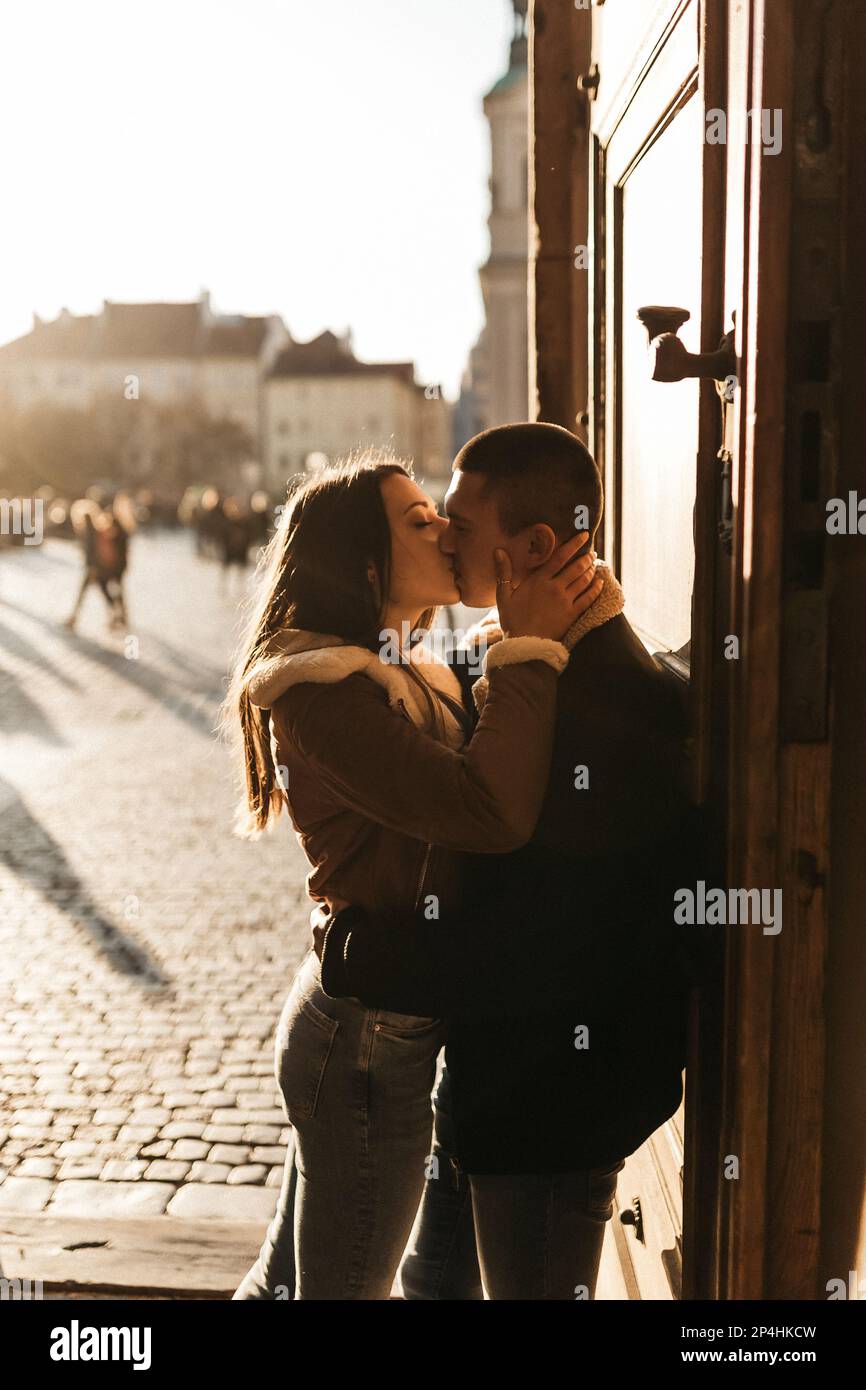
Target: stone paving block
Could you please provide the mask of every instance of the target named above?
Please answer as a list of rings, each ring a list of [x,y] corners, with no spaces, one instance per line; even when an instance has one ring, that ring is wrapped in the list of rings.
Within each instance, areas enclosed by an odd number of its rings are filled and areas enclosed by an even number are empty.
[[[286,1117],[283,1112],[275,1109],[259,1111],[245,1108],[233,1110],[217,1109],[214,1113],[213,1122],[246,1125],[275,1125],[284,1126]]]
[[[202,1138],[211,1142],[238,1143],[244,1138],[244,1130],[242,1126],[224,1125],[212,1125],[205,1126],[202,1132]]]
[[[145,1168],[144,1175],[145,1180],[157,1180],[175,1183],[181,1183],[188,1173],[191,1165],[187,1162],[173,1161],[162,1159],[155,1159]]]
[[[139,1181],[131,1182],[73,1181],[60,1181],[56,1186],[50,1206],[50,1214],[99,1218],[148,1217],[162,1215],[175,1192],[173,1184]]]
[[[171,1114],[169,1110],[163,1107],[149,1106],[139,1107],[135,1105],[129,1122],[140,1126],[154,1126],[159,1127],[170,1122]]]
[[[227,1184],[186,1182],[167,1205],[167,1213],[172,1216],[198,1220],[228,1220],[269,1222],[273,1215],[278,1195],[276,1191],[263,1186],[231,1186]]]
[[[27,1157],[19,1162],[13,1170],[14,1176],[21,1176],[51,1179],[55,1178],[60,1164],[58,1160],[48,1157]]]
[[[221,1164],[202,1161],[194,1162],[188,1176],[191,1182],[225,1183],[231,1170],[229,1164]]]
[[[69,1158],[63,1159],[57,1175],[59,1180],[76,1179],[98,1179],[106,1161],[103,1157],[94,1155],[89,1157]]]
[[[192,1161],[206,1159],[212,1146],[207,1141],[195,1139],[179,1139],[173,1143],[168,1156],[172,1158]]]
[[[126,1109],[114,1108],[108,1108],[97,1110],[94,1115],[94,1125],[110,1125],[116,1127],[123,1125],[128,1118],[128,1113]]]
[[[230,1185],[259,1184],[264,1183],[267,1173],[267,1167],[263,1164],[249,1164],[239,1166],[231,1170],[226,1181]]]
[[[255,1163],[262,1163],[270,1165],[279,1164],[285,1161],[286,1147],[273,1145],[267,1146],[253,1147],[250,1153],[250,1162]]]
[[[216,1144],[211,1149],[208,1156],[211,1161],[217,1163],[227,1163],[231,1165],[245,1164],[249,1153],[249,1148],[245,1145]]]
[[[180,1139],[201,1139],[205,1128],[204,1123],[191,1121],[177,1121],[173,1120],[163,1126],[160,1131],[160,1138],[175,1140]]]
[[[55,1182],[46,1178],[10,1175],[5,1178],[0,1188],[0,1212],[29,1214],[44,1211],[56,1187]]]
[[[144,1158],[163,1158],[167,1155],[171,1145],[171,1141],[167,1140],[162,1140],[149,1144],[140,1149],[140,1156]]]
[[[49,1125],[53,1118],[53,1110],[38,1110],[22,1108],[15,1111],[15,1123],[30,1125],[41,1129]]]
[[[244,1094],[242,1102],[244,1109],[259,1112],[272,1110],[274,1105],[274,1098],[272,1094],[259,1091]]]
[[[212,1059],[206,1058],[193,1058],[186,1063],[185,1071],[185,1075],[190,1078],[202,1078],[212,1081],[220,1079],[215,1073]]]
[[[15,1123],[10,1128],[10,1134],[12,1138],[25,1141],[30,1140],[38,1141],[44,1134],[44,1126],[21,1124]]]
[[[44,1103],[47,1108],[54,1110],[68,1110],[77,1111],[82,1109],[82,1094],[75,1092],[65,1092],[49,1091],[44,1096]]]
[[[208,1091],[203,1094],[201,1098],[202,1104],[213,1107],[222,1107],[230,1105],[234,1102],[234,1097],[231,1092],[222,1090]]]
[[[112,1159],[104,1164],[99,1176],[104,1181],[134,1182],[143,1175],[147,1165],[144,1160],[131,1160],[125,1161],[116,1159]]]
[[[119,1142],[131,1142],[146,1143],[156,1140],[159,1133],[158,1127],[154,1125],[139,1125],[123,1125],[118,1129],[116,1137]]]
[[[253,1144],[275,1144],[279,1142],[281,1132],[277,1126],[253,1125],[243,1127],[242,1136],[244,1141]]]
[[[140,1144],[133,1142],[125,1142],[111,1141],[111,1142],[99,1145],[99,1154],[106,1159],[113,1159],[125,1161],[132,1161],[140,1156]]]
[[[39,1158],[54,1157],[58,1144],[49,1140],[36,1143],[28,1144],[22,1151],[22,1158]]]

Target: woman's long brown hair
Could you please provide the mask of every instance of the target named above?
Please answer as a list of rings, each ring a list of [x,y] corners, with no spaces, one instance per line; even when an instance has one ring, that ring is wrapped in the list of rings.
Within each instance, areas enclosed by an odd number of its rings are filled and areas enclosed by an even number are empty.
[[[390,527],[381,493],[382,478],[395,473],[411,477],[411,468],[385,449],[367,449],[309,476],[301,475],[293,487],[275,532],[261,558],[252,607],[252,617],[235,664],[221,718],[222,730],[234,740],[240,719],[244,789],[235,824],[237,834],[256,839],[278,815],[287,801],[285,788],[280,785],[270,746],[270,712],[251,703],[245,681],[253,666],[268,654],[269,643],[280,630],[294,628],[339,637],[348,643],[379,653],[382,616],[390,587],[391,555]],[[412,664],[403,668],[422,687],[433,726],[442,734],[441,706]],[[424,612],[415,630],[430,628],[435,617],[434,608]],[[372,562],[379,582],[374,588],[368,580],[368,566]],[[446,699],[455,714],[462,718],[463,709]]]

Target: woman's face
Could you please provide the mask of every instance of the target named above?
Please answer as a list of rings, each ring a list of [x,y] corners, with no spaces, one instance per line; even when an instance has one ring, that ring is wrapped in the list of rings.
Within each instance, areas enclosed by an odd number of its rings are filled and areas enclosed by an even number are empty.
[[[447,528],[447,520],[439,516],[432,500],[414,481],[401,474],[389,474],[381,481],[381,493],[391,533],[391,575],[388,606],[408,614],[439,605],[459,602],[459,592],[456,586],[451,561],[439,548],[439,538]]]

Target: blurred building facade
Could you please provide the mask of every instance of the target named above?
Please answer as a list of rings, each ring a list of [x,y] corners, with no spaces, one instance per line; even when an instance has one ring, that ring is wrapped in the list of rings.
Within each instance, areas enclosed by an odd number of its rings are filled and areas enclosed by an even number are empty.
[[[438,386],[419,386],[412,362],[362,362],[354,354],[349,335],[338,336],[328,330],[306,344],[293,342],[278,353],[266,377],[264,392],[264,455],[266,484],[278,491],[289,477],[305,468],[311,455],[323,455],[331,461],[363,445],[391,446],[399,456],[414,460],[419,480],[445,479],[450,471],[450,410]]]
[[[198,406],[215,419],[231,420],[249,436],[253,460],[262,466],[264,483],[280,487],[313,453],[334,458],[366,443],[387,444],[415,462],[419,477],[446,476],[450,466],[450,408],[439,387],[417,385],[413,362],[365,363],[355,358],[349,337],[326,332],[308,343],[296,343],[279,314],[256,316],[215,314],[206,290],[197,301],[186,303],[119,303],[105,300],[100,314],[74,315],[65,309],[51,322],[34,315],[32,331],[0,347],[0,403],[25,410],[44,404],[87,410],[101,398],[137,399],[167,406]]]
[[[186,303],[119,303],[105,300],[100,314],[74,315],[64,308],[55,320],[44,321],[35,315],[31,332],[0,347],[0,397],[12,405],[25,408],[44,402],[85,409],[101,396],[111,395],[177,405],[195,400],[216,418],[228,418],[244,428],[257,448],[260,435],[260,382],[273,356],[291,338],[280,316],[215,315],[207,290],[197,301]]]

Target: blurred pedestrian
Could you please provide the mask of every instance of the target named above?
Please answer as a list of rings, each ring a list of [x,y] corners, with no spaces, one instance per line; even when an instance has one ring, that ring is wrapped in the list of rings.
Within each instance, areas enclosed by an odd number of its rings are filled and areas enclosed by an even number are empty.
[[[223,585],[224,589],[228,582],[228,578],[233,567],[241,572],[241,582],[247,567],[251,538],[250,519],[244,507],[237,497],[227,497],[223,503],[221,511],[221,524],[219,540],[222,565]]]
[[[129,537],[134,527],[134,514],[127,498],[119,494],[112,505],[102,507],[90,499],[79,499],[71,508],[73,524],[84,548],[84,573],[73,611],[64,623],[70,630],[74,630],[87,589],[93,584],[97,585],[103,594],[109,609],[109,630],[126,627],[127,615],[123,583],[128,561]]]
[[[220,554],[223,526],[223,499],[221,494],[215,487],[207,487],[202,494],[195,509],[194,522],[197,556],[215,558]]]

